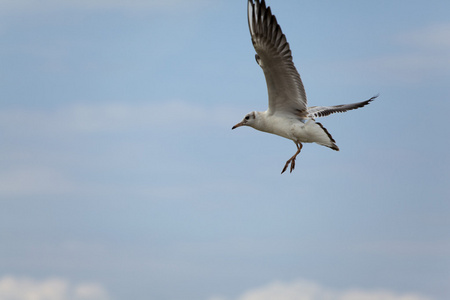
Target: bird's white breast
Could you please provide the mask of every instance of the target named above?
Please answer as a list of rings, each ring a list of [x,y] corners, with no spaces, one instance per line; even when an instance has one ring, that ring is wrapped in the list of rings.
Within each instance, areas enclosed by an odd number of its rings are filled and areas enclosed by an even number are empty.
[[[266,114],[262,114],[260,122],[258,122],[258,126],[254,128],[266,132],[281,136],[291,140],[298,141],[305,140],[307,137],[307,133],[305,130],[305,124],[298,119],[294,116],[278,115],[275,114],[271,115]]]

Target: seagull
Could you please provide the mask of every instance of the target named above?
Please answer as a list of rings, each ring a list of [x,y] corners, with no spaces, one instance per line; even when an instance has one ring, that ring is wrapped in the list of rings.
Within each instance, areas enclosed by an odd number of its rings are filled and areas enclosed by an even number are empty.
[[[349,104],[330,106],[317,106],[307,107],[307,99],[304,87],[299,74],[294,65],[290,47],[277,21],[270,8],[266,6],[265,0],[248,0],[248,21],[252,42],[256,52],[256,61],[263,71],[265,76],[268,92],[268,108],[265,112],[254,111],[247,114],[242,121],[233,126],[232,129],[244,126],[249,126],[257,130],[277,135],[292,140],[297,147],[297,151],[286,163],[281,173],[285,172],[290,164],[290,172],[294,171],[296,158],[303,147],[302,143],[316,143],[330,148],[334,150],[340,151],[335,141],[331,135],[321,123],[315,121],[315,118],[324,117],[334,113],[340,113],[363,107],[379,96],[377,95],[365,101]]]

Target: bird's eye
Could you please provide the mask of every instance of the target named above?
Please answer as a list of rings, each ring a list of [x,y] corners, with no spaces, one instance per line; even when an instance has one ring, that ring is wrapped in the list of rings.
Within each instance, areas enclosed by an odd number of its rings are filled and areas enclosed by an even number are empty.
[[[251,117],[247,116],[246,115],[245,120],[249,120],[249,118]]]

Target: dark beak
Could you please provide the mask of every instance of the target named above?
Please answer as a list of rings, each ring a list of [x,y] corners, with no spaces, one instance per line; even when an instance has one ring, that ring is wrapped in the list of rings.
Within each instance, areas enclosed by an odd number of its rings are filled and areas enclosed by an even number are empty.
[[[241,122],[237,124],[232,127],[232,131],[233,130],[236,128],[244,125],[243,122]]]

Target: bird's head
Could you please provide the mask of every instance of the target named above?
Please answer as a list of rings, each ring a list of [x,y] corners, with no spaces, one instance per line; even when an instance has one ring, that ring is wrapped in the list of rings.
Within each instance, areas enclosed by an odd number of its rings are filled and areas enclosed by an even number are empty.
[[[249,113],[243,118],[243,120],[232,127],[232,129],[234,129],[241,126],[247,126],[254,127],[257,119],[258,113],[254,111]]]

